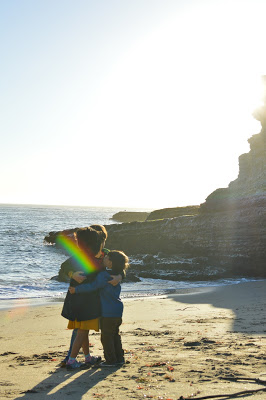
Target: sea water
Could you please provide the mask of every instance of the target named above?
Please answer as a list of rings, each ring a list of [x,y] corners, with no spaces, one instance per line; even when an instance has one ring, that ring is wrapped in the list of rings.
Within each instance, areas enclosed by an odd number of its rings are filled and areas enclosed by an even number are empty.
[[[123,210],[116,208],[81,207],[28,205],[0,205],[0,298],[1,302],[0,307],[7,301],[17,304],[22,300],[32,299],[36,304],[41,301],[62,300],[67,292],[68,284],[50,279],[57,275],[61,264],[67,257],[61,250],[44,242],[44,238],[49,232],[78,227],[83,227],[95,224],[109,225],[116,222],[111,219],[114,214]],[[231,283],[236,281],[196,282],[180,282],[157,279],[146,279],[142,278],[140,283],[122,283],[122,297],[134,297],[166,294],[201,286],[220,285]],[[129,209],[126,211],[151,211],[144,209]]]

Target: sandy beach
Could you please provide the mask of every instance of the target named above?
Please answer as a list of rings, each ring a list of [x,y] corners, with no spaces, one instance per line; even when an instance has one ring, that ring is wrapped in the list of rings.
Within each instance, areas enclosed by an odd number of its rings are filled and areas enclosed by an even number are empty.
[[[62,304],[52,303],[42,306],[18,307],[1,311],[0,345],[1,367],[1,399],[43,399],[62,400],[67,398],[80,399],[164,399],[197,398],[262,389],[266,390],[266,281],[257,281],[235,285],[212,288],[199,289],[193,293],[185,292],[177,295],[165,296],[158,298],[144,298],[124,301],[124,312],[122,330],[122,338],[127,363],[119,368],[92,369],[74,372],[58,367],[68,348],[71,332],[66,329],[67,321],[60,316]],[[90,335],[91,354],[102,355],[99,332]],[[244,393],[237,398],[266,399],[265,390],[248,394]],[[250,382],[240,378],[251,378]],[[257,378],[265,382],[255,382]],[[84,360],[81,353],[79,359]]]

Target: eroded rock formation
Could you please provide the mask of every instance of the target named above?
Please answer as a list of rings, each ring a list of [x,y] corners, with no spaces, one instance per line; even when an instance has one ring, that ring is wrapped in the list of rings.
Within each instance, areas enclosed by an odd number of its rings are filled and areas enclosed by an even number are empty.
[[[176,279],[194,277],[204,280],[207,276],[222,277],[245,276],[266,277],[266,133],[266,78],[264,78],[265,86],[265,104],[254,113],[254,117],[260,121],[262,126],[261,132],[252,136],[248,141],[250,145],[250,152],[239,156],[239,174],[237,179],[230,183],[228,187],[215,190],[199,208],[199,214],[192,216],[182,216],[174,218],[140,223],[113,225],[107,227],[109,235],[108,244],[109,248],[120,248],[132,255],[138,260],[134,267],[139,270],[139,276],[153,276],[155,271],[163,271],[163,275]],[[144,254],[150,254],[154,256],[153,261],[146,263]]]
[[[209,195],[204,203],[194,209],[193,215],[172,216],[168,213],[168,219],[157,219],[159,213],[149,217],[148,221],[107,225],[108,235],[107,247],[113,249],[120,249],[126,252],[131,257],[131,271],[142,277],[160,278],[178,280],[202,280],[241,276],[256,277],[266,277],[266,133],[266,76],[265,79],[265,101],[263,106],[254,113],[254,117],[260,121],[262,127],[261,132],[252,136],[248,141],[250,145],[250,152],[239,156],[239,173],[238,178],[229,184],[227,188],[218,189]],[[48,236],[46,240],[51,241]]]

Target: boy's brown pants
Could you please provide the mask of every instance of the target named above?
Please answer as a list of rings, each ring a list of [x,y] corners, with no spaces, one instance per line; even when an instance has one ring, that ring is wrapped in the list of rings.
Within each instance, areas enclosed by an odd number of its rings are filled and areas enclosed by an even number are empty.
[[[119,327],[122,323],[122,318],[118,317],[101,317],[101,341],[103,346],[104,356],[107,363],[114,363],[123,361],[124,357],[124,352],[122,346],[121,337],[119,333]]]

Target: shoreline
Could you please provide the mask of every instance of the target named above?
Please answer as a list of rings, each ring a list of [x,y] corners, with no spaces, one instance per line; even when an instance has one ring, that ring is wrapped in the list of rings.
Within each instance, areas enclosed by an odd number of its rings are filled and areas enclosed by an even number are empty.
[[[246,280],[242,281],[237,280],[234,282],[230,281],[223,283],[214,283],[214,285],[212,280],[209,285],[205,282],[199,286],[178,288],[174,289],[170,289],[164,293],[151,293],[143,291],[144,293],[137,292],[133,294],[131,291],[129,295],[127,293],[122,291],[122,301],[126,301],[133,300],[151,298],[158,298],[171,296],[186,295],[192,295],[196,293],[211,291],[216,289],[216,288],[239,285],[255,282],[266,282],[266,279],[262,278],[251,278],[250,280]],[[0,299],[0,312],[6,310],[14,308],[27,307],[35,307],[48,305],[53,304],[62,304],[64,301],[65,295],[61,297],[37,297],[5,299]]]
[[[62,400],[68,397],[85,400],[96,398],[107,400],[141,399],[145,398],[177,400],[181,396],[187,398],[193,394],[195,398],[209,395],[240,392],[248,389],[255,390],[265,387],[253,381],[233,381],[228,378],[249,378],[266,380],[266,280],[218,287],[202,288],[193,293],[182,293],[158,297],[128,299],[124,301],[123,323],[121,327],[123,347],[127,364],[114,370],[107,368],[71,372],[58,366],[68,350],[71,333],[67,328],[67,320],[60,316],[62,303],[54,303],[33,307],[21,307],[0,311],[1,324],[0,329],[1,383],[0,398],[44,400],[49,396],[54,400]],[[90,333],[91,354],[103,356],[99,333]],[[262,400],[265,396],[265,392],[252,393],[251,400]],[[77,359],[84,361],[81,352]]]

